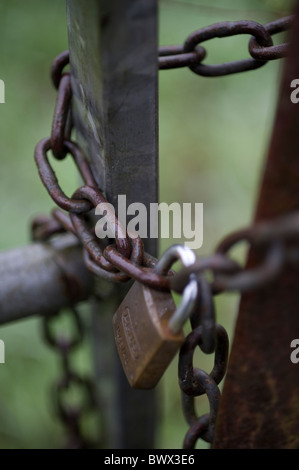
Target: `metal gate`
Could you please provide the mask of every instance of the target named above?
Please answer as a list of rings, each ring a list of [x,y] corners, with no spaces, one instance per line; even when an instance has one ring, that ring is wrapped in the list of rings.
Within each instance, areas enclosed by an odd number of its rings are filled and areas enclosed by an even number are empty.
[[[158,6],[156,0],[73,0],[66,2],[67,50],[56,56],[51,68],[52,100],[57,96],[48,138],[40,134],[35,150],[35,162],[41,179],[56,207],[50,214],[33,218],[31,226],[32,244],[1,252],[0,321],[2,325],[32,317],[40,318],[42,336],[59,361],[60,372],[51,393],[54,414],[63,423],[66,433],[64,445],[73,448],[101,448],[136,449],[160,447],[161,436],[162,389],[135,390],[130,387],[117,353],[113,336],[112,316],[135,283],[152,294],[157,304],[161,292],[174,292],[178,305],[192,283],[197,289],[195,304],[187,301],[191,322],[184,324],[185,341],[178,357],[178,379],[174,369],[177,364],[174,360],[165,374],[165,405],[171,421],[178,408],[169,391],[176,385],[182,400],[181,425],[183,447],[244,448],[298,448],[298,430],[296,362],[297,308],[297,238],[298,234],[296,148],[298,111],[296,90],[299,64],[297,50],[298,4],[292,13],[265,23],[248,20],[218,21],[209,26],[203,26],[186,36],[181,45],[158,47]],[[223,238],[215,237],[216,249],[210,246],[209,237],[215,238],[209,209],[216,203],[210,187],[214,177],[213,190],[231,191],[230,202],[250,206],[234,173],[234,159],[228,156],[218,173],[205,164],[205,154],[218,153],[214,161],[221,159],[221,146],[233,147],[239,138],[237,130],[227,134],[211,125],[209,138],[193,124],[197,113],[201,121],[217,118],[217,107],[208,80],[214,80],[215,88],[223,87],[222,93],[214,91],[218,99],[226,99],[225,89],[232,80],[240,99],[240,108],[234,111],[227,100],[225,115],[232,127],[239,125],[246,114],[256,115],[250,109],[251,103],[242,98],[242,79],[251,87],[251,76],[258,73],[262,84],[254,85],[262,97],[267,87],[262,78],[267,66],[272,67],[272,77],[277,71],[271,63],[282,58],[282,71],[273,130],[252,224]],[[194,196],[194,187],[204,200],[204,246],[196,251],[197,258],[184,263],[183,247],[168,251],[165,273],[159,270],[158,254],[170,245],[170,240],[161,240],[161,250],[155,237],[132,237],[117,212],[119,195],[125,195],[127,206],[141,203],[149,212],[151,204],[159,202],[158,112],[161,108],[160,151],[167,146],[171,149],[167,163],[160,161],[161,180],[172,192],[175,188],[181,204]],[[243,35],[250,39],[246,59],[214,64],[209,62],[208,46],[222,37],[240,42]],[[167,113],[159,103],[158,75],[163,93],[172,92],[177,79],[177,94],[199,103],[195,109],[189,102],[190,124],[182,120],[173,95],[167,112],[176,112],[176,132],[167,127]],[[115,242],[102,245],[94,232],[94,210],[100,203],[108,213],[108,228],[115,231]],[[228,292],[240,295],[241,300],[235,328],[233,315],[228,319],[222,317],[220,299]],[[81,345],[92,348],[93,368],[89,359],[83,361],[89,370],[80,370],[77,355]],[[244,225],[230,216],[231,205],[217,226],[223,236],[231,219],[237,227]],[[32,82],[25,109],[35,114],[37,129],[39,111],[29,106],[30,98],[38,89],[39,78]],[[231,256],[231,251],[239,244],[250,246],[248,260],[244,263],[241,256]],[[2,369],[9,369],[10,353],[4,327]],[[11,204],[23,220],[32,216],[20,199]],[[11,97],[8,80],[3,76],[3,107],[8,108]],[[75,172],[75,188],[68,188],[62,172]],[[191,137],[200,139],[195,149],[189,146],[181,158],[180,152]],[[13,184],[4,178],[5,197],[13,199]],[[252,171],[249,152],[245,149],[244,173]],[[151,361],[145,382],[161,367]],[[287,38],[275,45],[273,36],[287,31]],[[168,91],[164,76],[172,73],[174,84]],[[177,258],[185,264],[174,272],[170,271]],[[140,340],[134,326],[132,351]],[[69,335],[61,334],[64,320],[69,323]],[[8,36],[9,12],[7,8],[4,31]],[[211,142],[211,150],[204,150],[201,141]],[[30,196],[30,188],[25,184],[24,202]],[[9,443],[9,434],[3,436],[3,448]],[[171,446],[171,437],[164,437],[165,447]],[[168,332],[162,339],[162,349],[168,340]],[[214,365],[207,361],[204,355],[211,355]],[[223,394],[219,387],[225,375]],[[198,163],[193,158],[193,153],[199,153]],[[196,96],[186,92],[189,85]],[[198,400],[203,413],[196,411]],[[256,152],[256,142],[248,142]],[[232,346],[228,355],[228,335]],[[27,357],[34,361],[34,350]],[[229,336],[218,322],[227,327]],[[206,246],[211,255],[202,252]],[[6,222],[3,232],[11,226]],[[222,175],[230,175],[226,182]]]

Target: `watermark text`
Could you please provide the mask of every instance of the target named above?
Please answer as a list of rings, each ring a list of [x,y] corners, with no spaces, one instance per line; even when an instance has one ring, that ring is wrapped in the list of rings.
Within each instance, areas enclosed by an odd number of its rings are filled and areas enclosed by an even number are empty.
[[[299,79],[293,79],[290,85],[291,88],[293,88],[295,89],[291,92],[290,97],[292,103],[297,104],[299,101]]]
[[[290,359],[293,364],[297,364],[299,361],[299,339],[293,339],[291,342],[290,347],[293,349],[290,355]]]
[[[127,231],[132,238],[140,237],[144,239],[147,238],[169,238],[184,239],[184,245],[192,249],[197,249],[201,247],[203,243],[203,203],[182,203],[174,202],[168,205],[166,202],[156,203],[150,203],[148,208],[142,203],[138,202],[130,203],[127,208],[126,195],[119,195],[118,198],[117,216],[121,224]],[[97,221],[95,228],[96,236],[101,239],[107,238],[115,238],[116,227],[114,222],[115,218],[115,210],[112,204],[106,203],[99,203],[95,210],[95,214],[102,217]],[[125,231],[123,234],[119,233],[116,235],[120,238],[125,236]]]
[[[5,346],[4,341],[0,339],[0,364],[6,363],[5,362]]]
[[[0,80],[0,103],[5,103],[5,85],[3,80],[1,78]]]

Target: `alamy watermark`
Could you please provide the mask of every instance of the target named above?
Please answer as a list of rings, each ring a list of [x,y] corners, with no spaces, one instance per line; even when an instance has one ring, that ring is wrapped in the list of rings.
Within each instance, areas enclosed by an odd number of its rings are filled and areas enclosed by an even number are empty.
[[[299,361],[299,339],[293,339],[291,342],[290,347],[293,349],[290,355],[290,359],[293,364],[297,364]]]
[[[137,202],[132,203],[127,206],[126,195],[119,195],[118,199],[117,216],[121,224],[127,231],[132,238],[139,236],[143,239],[148,238],[171,238],[184,239],[184,245],[192,249],[197,249],[201,247],[203,243],[203,203],[182,203],[174,202],[168,205],[166,202],[156,203],[150,203],[148,209],[143,203]],[[97,221],[95,228],[96,236],[101,239],[107,238],[115,238],[116,227],[113,221],[115,217],[115,210],[113,205],[108,203],[100,203],[95,210],[95,214],[102,217]],[[118,237],[125,236],[125,234],[117,233]]]
[[[299,363],[299,339],[293,339],[290,344],[290,346],[292,349],[290,356],[290,359],[293,364],[295,364]],[[290,87],[294,89],[291,93],[290,96],[291,101],[294,105],[295,104],[299,103],[299,79],[293,79],[291,82]]]
[[[3,363],[5,363],[5,346],[4,341],[0,339],[0,364]]]
[[[5,103],[5,85],[3,80],[1,78],[0,80],[0,103]]]
[[[293,88],[295,89],[291,92],[290,97],[292,103],[297,104],[299,101],[299,79],[293,79],[290,85],[291,88]]]

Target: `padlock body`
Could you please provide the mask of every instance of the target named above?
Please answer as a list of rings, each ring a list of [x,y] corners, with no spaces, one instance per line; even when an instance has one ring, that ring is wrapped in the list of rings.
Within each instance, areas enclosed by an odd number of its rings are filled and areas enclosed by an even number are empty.
[[[119,355],[124,371],[131,386],[135,388],[146,389],[153,388],[158,382],[178,350],[184,342],[184,336],[182,330],[175,334],[170,331],[168,323],[176,308],[171,293],[154,290],[135,281],[113,317],[113,325],[116,344]]]

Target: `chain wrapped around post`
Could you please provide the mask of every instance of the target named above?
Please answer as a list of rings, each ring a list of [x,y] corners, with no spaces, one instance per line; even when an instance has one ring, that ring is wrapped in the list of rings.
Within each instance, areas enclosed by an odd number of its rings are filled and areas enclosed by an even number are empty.
[[[54,60],[51,71],[52,80],[58,94],[50,137],[42,139],[36,146],[35,159],[41,179],[49,194],[58,207],[53,210],[51,218],[39,218],[32,222],[36,238],[44,240],[56,233],[67,231],[76,236],[82,245],[84,260],[89,270],[96,275],[113,282],[126,282],[131,278],[148,287],[160,291],[183,293],[191,278],[197,282],[199,293],[196,306],[190,318],[192,332],[186,338],[179,355],[179,383],[181,390],[184,415],[190,427],[184,439],[184,448],[194,448],[199,438],[212,443],[220,395],[219,385],[225,374],[228,356],[228,337],[224,328],[217,323],[214,306],[214,296],[226,291],[242,292],[263,288],[278,277],[287,264],[298,265],[299,212],[237,231],[226,237],[209,257],[196,258],[175,273],[169,269],[161,273],[156,259],[144,251],[142,239],[131,236],[121,224],[115,214],[110,212],[108,201],[97,186],[90,166],[79,145],[71,139],[71,97],[70,72],[63,72],[69,61],[69,54],[66,50]],[[279,59],[287,54],[287,44],[273,45],[272,35],[290,29],[292,17],[286,17],[263,26],[253,21],[223,22],[196,31],[187,37],[183,46],[160,47],[158,57],[159,70],[188,66],[196,74],[206,76],[219,76],[259,68],[269,60]],[[56,388],[56,400],[58,413],[70,432],[70,445],[74,447],[85,447],[85,441],[81,438],[79,420],[84,409],[93,405],[90,383],[73,372],[69,360],[71,352],[79,345],[82,331],[77,310],[71,309],[71,314],[77,329],[77,338],[66,340],[54,336],[51,331],[52,317],[44,319],[44,330],[46,341],[61,355],[63,376]],[[226,37],[240,34],[250,34],[249,51],[251,58],[230,63],[207,65],[202,62],[207,55],[202,43],[213,38]],[[50,149],[55,159],[62,160],[71,154],[84,184],[70,197],[64,193],[51,166],[49,155]],[[231,249],[242,241],[266,253],[261,264],[248,270],[229,256]],[[105,242],[96,236],[89,214],[101,202],[109,214],[109,222],[115,234],[115,239]],[[87,397],[86,408],[69,409],[61,398],[65,390],[71,383],[83,389]],[[209,374],[193,365],[193,355],[197,345],[205,355],[214,353],[214,368]],[[199,418],[195,410],[195,397],[207,394],[211,412]],[[208,271],[211,276],[209,283],[205,275]]]

